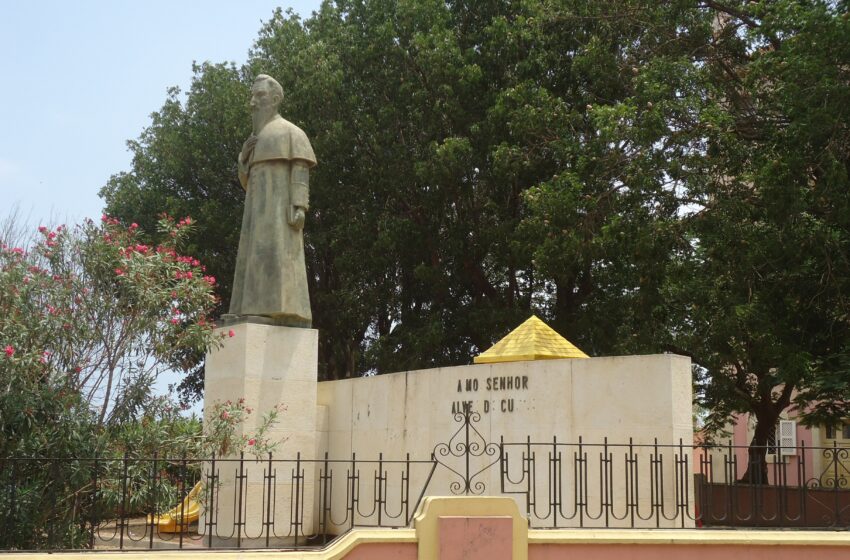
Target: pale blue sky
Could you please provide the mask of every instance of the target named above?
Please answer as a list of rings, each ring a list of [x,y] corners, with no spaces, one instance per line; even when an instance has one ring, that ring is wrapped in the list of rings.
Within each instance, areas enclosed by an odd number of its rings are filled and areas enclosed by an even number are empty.
[[[75,223],[86,217],[98,218],[103,207],[97,193],[112,174],[129,169],[130,157],[124,142],[136,138],[165,100],[167,87],[178,85],[185,91],[190,82],[192,61],[244,62],[263,21],[269,20],[275,7],[292,8],[305,18],[320,6],[320,0],[291,0],[286,4],[265,0],[144,0],[140,1],[106,0],[0,0],[0,221],[16,203],[30,223],[57,222]]]

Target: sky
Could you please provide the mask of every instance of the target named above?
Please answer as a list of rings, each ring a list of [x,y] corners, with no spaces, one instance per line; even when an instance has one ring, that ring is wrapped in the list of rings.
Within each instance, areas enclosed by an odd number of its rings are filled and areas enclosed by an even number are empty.
[[[145,0],[140,2],[121,0],[0,0],[0,201],[0,223],[17,205],[19,213],[30,225],[76,223],[87,217],[99,218],[103,205],[97,193],[113,174],[130,169],[131,159],[125,141],[137,138],[150,121],[149,115],[161,107],[171,86],[178,86],[185,92],[190,84],[193,62],[244,62],[263,21],[270,19],[276,7],[291,8],[305,19],[319,8],[320,0],[289,0],[288,4],[262,0]]]

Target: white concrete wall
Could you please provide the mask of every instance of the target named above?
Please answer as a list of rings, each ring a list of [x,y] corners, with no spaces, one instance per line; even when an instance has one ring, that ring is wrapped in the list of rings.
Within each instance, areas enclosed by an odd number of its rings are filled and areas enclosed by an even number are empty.
[[[656,519],[675,516],[674,456],[682,451],[690,457],[692,440],[691,371],[689,358],[671,355],[638,356],[534,361],[463,366],[404,372],[374,377],[318,383],[318,457],[326,452],[331,459],[345,459],[356,453],[357,459],[404,459],[409,452],[411,459],[427,460],[438,443],[451,443],[453,450],[460,439],[451,439],[460,426],[453,413],[470,406],[482,416],[476,426],[484,443],[533,441],[539,443],[583,441],[588,462],[578,468],[587,468],[588,491],[597,495],[581,513],[572,511],[576,447],[560,448],[562,482],[569,506],[563,504],[561,514],[589,527],[604,524],[606,513],[622,516],[624,511],[602,507],[598,494],[601,446],[607,436],[609,444],[653,444],[669,445],[683,441],[683,448],[634,448],[639,460],[639,511],[651,517],[644,525],[656,526]],[[626,448],[610,447],[614,502],[625,504]],[[664,472],[664,510],[652,513],[650,469],[653,454],[657,454]],[[383,465],[388,479],[380,488],[389,503],[406,492],[402,477],[404,465]],[[451,493],[451,483],[460,479],[447,468],[437,467],[426,493],[434,495]],[[500,471],[497,463],[473,479],[484,484],[484,495],[499,494]],[[341,463],[334,471],[334,510],[342,520],[339,486],[350,474]],[[550,467],[548,451],[538,447],[534,469],[539,483],[548,476]],[[508,447],[513,479],[522,478],[522,448]],[[410,493],[417,493],[427,477],[416,464],[410,471]],[[464,457],[441,458],[448,467],[465,474]],[[496,456],[484,456],[472,462],[471,473],[487,466]],[[377,491],[374,487],[361,498],[364,516],[372,510],[369,501]],[[537,498],[537,516],[547,517],[548,500]],[[371,466],[363,464],[360,483],[369,488],[365,478],[373,476]],[[689,475],[680,484],[693,496],[692,480]],[[545,496],[547,486],[538,486]],[[513,387],[505,388],[510,377]]]

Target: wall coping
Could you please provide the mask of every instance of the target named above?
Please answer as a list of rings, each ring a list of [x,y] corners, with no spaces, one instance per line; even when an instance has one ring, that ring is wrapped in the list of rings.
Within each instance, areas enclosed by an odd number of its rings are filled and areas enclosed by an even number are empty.
[[[35,560],[48,560],[60,557],[64,560],[92,560],[93,556],[100,560],[125,560],[129,557],[157,558],[155,560],[202,560],[214,555],[215,560],[241,560],[249,556],[284,555],[287,560],[338,560],[343,558],[359,545],[376,543],[381,544],[416,543],[416,529],[406,529],[378,528],[376,529],[354,529],[331,543],[325,548],[316,550],[260,549],[218,550],[212,549],[184,550],[147,550],[59,552],[9,552],[15,558]]]
[[[786,546],[790,545],[803,546],[850,546],[850,532],[840,531],[762,530],[713,529],[530,529],[528,535],[528,545],[537,544],[661,544],[684,545],[739,545]]]
[[[781,546],[833,546],[850,547],[850,532],[840,531],[758,530],[686,529],[532,529],[528,531],[528,545],[587,544],[604,544],[641,545],[661,544],[695,546],[716,545]],[[100,560],[125,560],[129,557],[154,557],[158,560],[202,560],[212,555],[217,560],[241,560],[249,556],[284,555],[289,560],[340,560],[361,544],[418,543],[416,529],[353,529],[324,549],[295,551],[276,549],[211,550],[207,549],[171,551],[165,550],[144,550],[113,552],[86,551],[82,552],[20,552],[0,553],[0,556],[12,555],[16,558],[45,560],[60,557],[64,560],[92,560],[94,555]]]

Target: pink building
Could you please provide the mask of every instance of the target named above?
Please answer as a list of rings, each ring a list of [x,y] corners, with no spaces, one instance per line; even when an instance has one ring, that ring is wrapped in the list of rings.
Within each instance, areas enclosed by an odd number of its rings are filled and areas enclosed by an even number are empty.
[[[805,485],[831,486],[837,482],[838,488],[849,488],[850,482],[850,422],[838,427],[821,426],[810,428],[799,423],[792,412],[780,419],[774,436],[768,446],[766,457],[769,484],[793,486]],[[710,450],[711,479],[716,482],[729,482],[740,479],[746,471],[749,445],[753,436],[755,421],[747,414],[735,415],[729,427],[731,438],[716,438],[717,447]],[[699,463],[695,461],[695,472],[700,472]]]

